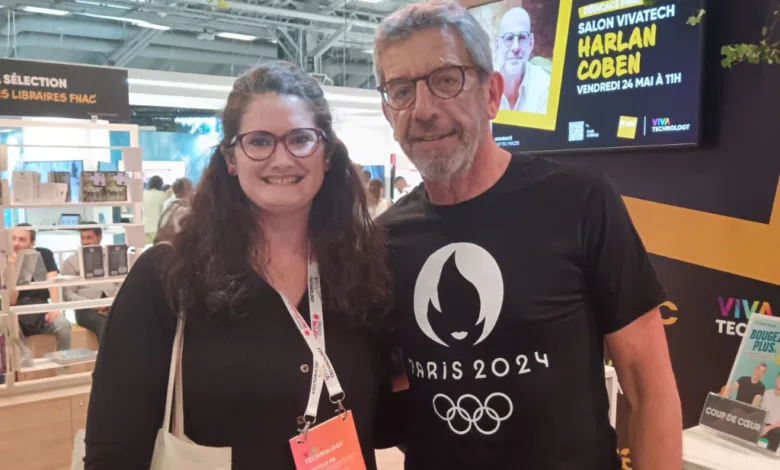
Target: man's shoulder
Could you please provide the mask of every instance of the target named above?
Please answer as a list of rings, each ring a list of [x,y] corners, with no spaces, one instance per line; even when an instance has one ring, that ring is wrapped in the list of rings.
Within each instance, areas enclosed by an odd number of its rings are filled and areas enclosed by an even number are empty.
[[[406,222],[416,219],[424,214],[425,196],[424,184],[420,184],[393,204],[377,218],[377,223],[391,231],[397,226]]]
[[[524,154],[513,154],[511,164],[501,183],[506,190],[513,190],[519,188],[530,188],[539,191],[553,191],[563,197],[570,196],[585,196],[595,188],[605,185],[607,179],[603,173],[598,173],[579,165],[557,161],[548,158]]]

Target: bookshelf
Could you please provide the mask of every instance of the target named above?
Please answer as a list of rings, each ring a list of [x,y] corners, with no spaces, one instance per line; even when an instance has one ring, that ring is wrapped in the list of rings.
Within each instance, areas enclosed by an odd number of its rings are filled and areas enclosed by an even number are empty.
[[[88,279],[73,276],[16,286],[13,265],[6,261],[13,250],[11,235],[12,225],[21,218],[31,223],[29,229],[37,231],[39,237],[62,237],[78,253],[80,242],[74,231],[90,228],[101,228],[111,236],[124,235],[124,242],[128,247],[128,270],[146,245],[141,215],[143,186],[138,130],[136,125],[98,123],[79,121],[0,119],[0,129],[25,135],[41,135],[51,129],[52,134],[63,136],[63,142],[42,143],[40,138],[30,139],[35,144],[27,145],[18,141],[0,143],[0,150],[2,201],[0,213],[0,321],[0,333],[6,336],[4,353],[0,358],[5,358],[5,383],[0,385],[0,397],[22,396],[27,393],[55,390],[77,386],[88,386],[91,382],[91,372],[84,372],[83,364],[90,364],[92,360],[65,366],[45,358],[36,358],[22,366],[21,351],[17,340],[20,336],[19,316],[87,308],[110,307],[114,297],[100,299],[14,306],[10,305],[10,293],[31,290],[105,284],[121,284],[126,276],[111,276]],[[112,152],[120,152],[127,194],[127,200],[82,202],[80,194],[70,194],[71,201],[65,202],[42,203],[36,200],[14,201],[13,171],[28,171],[24,165],[27,154],[36,162],[81,161],[81,172],[99,170],[98,162],[111,162]],[[103,223],[103,218],[113,220],[110,213],[102,211],[99,225],[58,225],[52,218],[59,213],[76,213],[93,220],[98,220],[98,211],[114,208],[131,209],[126,218],[135,223]],[[129,136],[129,146],[109,144],[109,134],[112,130]],[[19,380],[37,372],[57,370],[58,376]],[[68,136],[74,133],[83,136],[84,145]],[[70,250],[39,244],[56,252]],[[13,220],[7,220],[10,211]]]

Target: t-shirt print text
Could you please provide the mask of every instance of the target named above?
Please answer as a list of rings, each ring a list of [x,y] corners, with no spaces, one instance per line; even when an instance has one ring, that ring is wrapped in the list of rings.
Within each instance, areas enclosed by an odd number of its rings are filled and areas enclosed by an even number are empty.
[[[452,243],[439,249],[429,256],[419,272],[415,286],[413,304],[416,323],[422,333],[430,340],[442,347],[457,349],[460,360],[446,361],[434,361],[408,357],[411,374],[415,380],[445,381],[473,381],[475,390],[481,388],[477,381],[489,378],[503,379],[512,374],[522,375],[531,373],[540,367],[549,369],[550,363],[547,354],[539,351],[522,351],[510,357],[478,358],[473,356],[473,347],[486,341],[498,323],[504,300],[504,281],[499,265],[487,250],[473,243]],[[448,424],[453,433],[463,435],[473,430],[487,436],[499,431],[501,423],[511,418],[515,407],[511,397],[501,390],[484,393],[467,393],[460,396],[450,396],[444,393],[436,393],[432,400],[433,409],[436,415]]]

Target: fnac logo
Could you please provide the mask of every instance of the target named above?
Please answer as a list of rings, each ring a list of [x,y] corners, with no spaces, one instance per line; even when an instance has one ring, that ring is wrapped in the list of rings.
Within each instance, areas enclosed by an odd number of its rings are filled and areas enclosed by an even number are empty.
[[[742,299],[729,297],[729,298],[718,297],[721,318],[715,320],[718,327],[718,333],[732,336],[737,335],[741,337],[745,334],[747,326],[747,322],[753,314],[759,314],[773,316],[771,306],[768,301]]]
[[[619,116],[619,123],[617,133],[617,138],[631,139],[635,139],[638,121],[638,117],[626,116]]]
[[[670,118],[666,117],[663,117],[659,118],[653,118],[652,121],[652,126],[656,127],[667,126],[671,125],[671,123]]]

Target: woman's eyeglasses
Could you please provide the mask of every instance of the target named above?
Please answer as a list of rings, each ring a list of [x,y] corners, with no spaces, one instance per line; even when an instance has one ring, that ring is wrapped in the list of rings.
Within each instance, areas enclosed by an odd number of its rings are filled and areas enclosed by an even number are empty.
[[[435,70],[426,76],[415,78],[399,78],[391,80],[377,88],[386,104],[392,109],[401,110],[409,108],[414,102],[416,98],[417,83],[424,80],[428,88],[434,96],[443,99],[452,99],[459,95],[464,88],[466,75],[466,71],[473,69],[482,72],[478,66],[447,66]]]
[[[257,130],[237,135],[231,140],[229,146],[233,147],[238,143],[249,159],[256,161],[266,160],[272,156],[279,142],[283,143],[288,152],[295,157],[304,158],[312,155],[316,150],[320,140],[327,141],[327,137],[321,129],[313,128],[296,128],[278,137],[270,132]]]

